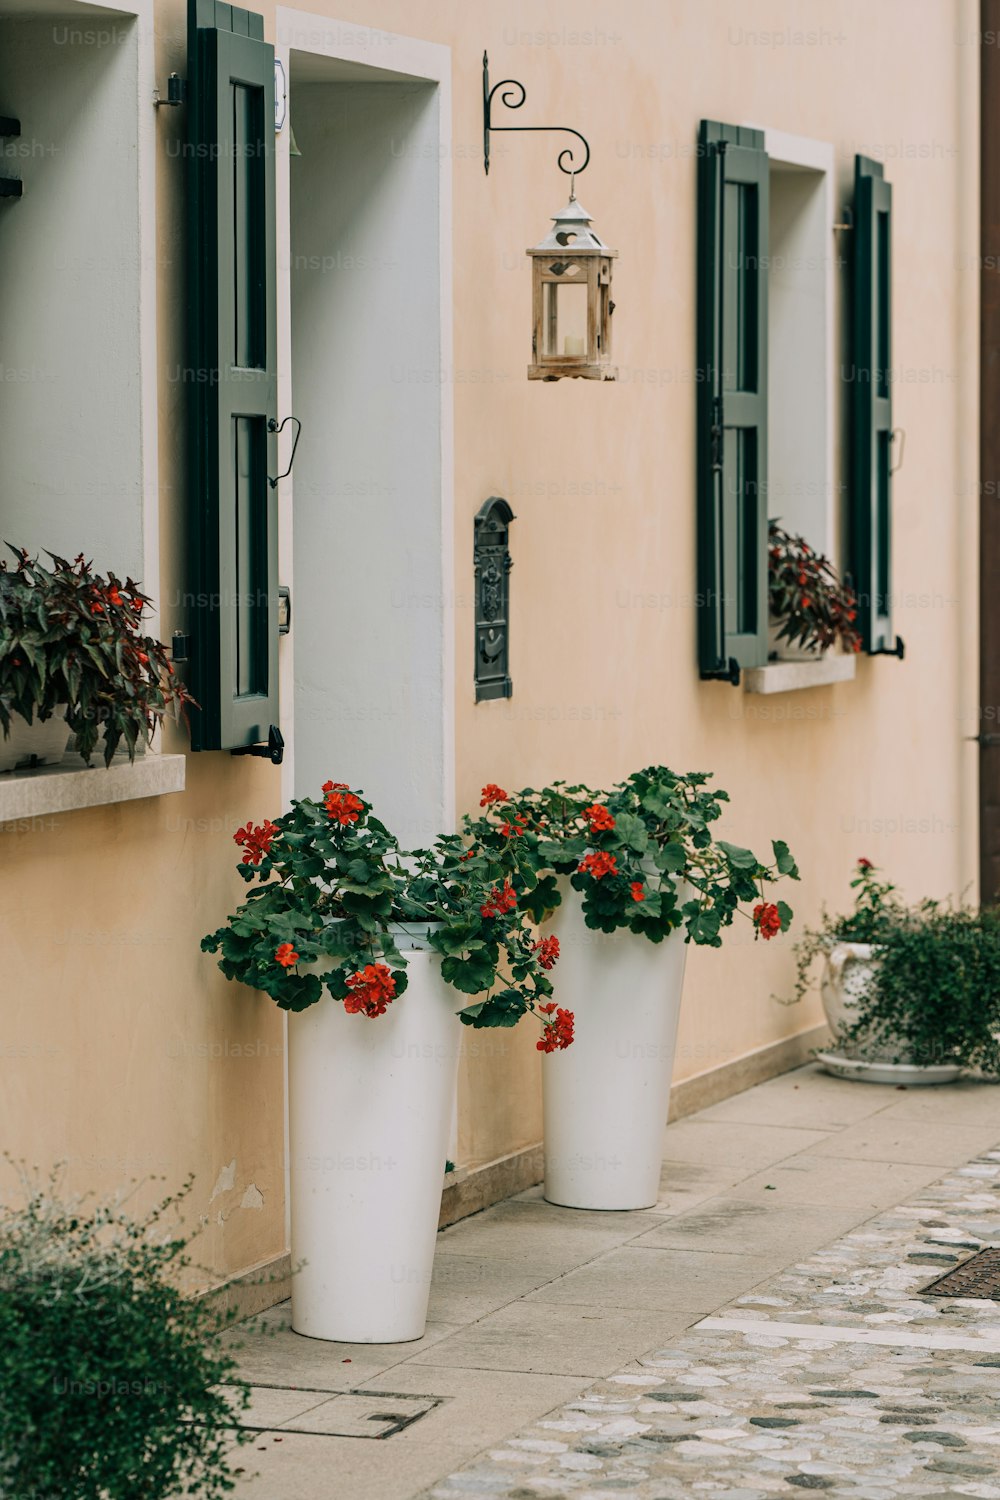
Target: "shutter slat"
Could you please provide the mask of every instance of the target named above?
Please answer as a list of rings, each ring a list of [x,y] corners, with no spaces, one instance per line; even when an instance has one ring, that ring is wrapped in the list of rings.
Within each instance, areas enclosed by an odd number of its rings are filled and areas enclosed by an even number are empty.
[[[190,625],[194,672],[192,687],[201,709],[192,716],[192,742],[195,749],[236,749],[262,742],[278,719],[278,646],[277,493],[267,482],[275,444],[267,428],[276,411],[275,236],[273,48],[262,41],[262,18],[230,5],[189,0],[191,191],[192,503],[193,610]]]
[[[699,656],[701,676],[736,679],[739,668],[762,665],[767,655],[767,282],[769,210],[769,167],[761,131],[703,120],[699,136],[698,453]]]
[[[882,164],[859,154],[855,159],[853,255],[853,305],[851,392],[852,428],[852,484],[850,518],[850,570],[858,601],[858,624],[864,650],[871,654],[902,654],[902,645],[894,631],[892,617],[892,520],[891,235],[892,189],[884,177]]]

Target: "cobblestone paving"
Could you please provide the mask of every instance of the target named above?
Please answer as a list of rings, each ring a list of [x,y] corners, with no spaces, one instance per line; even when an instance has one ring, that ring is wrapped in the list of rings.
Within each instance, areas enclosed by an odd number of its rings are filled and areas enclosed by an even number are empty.
[[[486,1495],[505,1500],[552,1500],[576,1495],[591,1500],[686,1500],[698,1494],[744,1500],[815,1490],[859,1500],[935,1499],[958,1495],[1000,1500],[1000,1304],[980,1300],[922,1297],[921,1288],[985,1244],[1000,1244],[1000,1148],[947,1175],[902,1206],[884,1212],[626,1369],[593,1385],[579,1397],[424,1493],[436,1500]]]

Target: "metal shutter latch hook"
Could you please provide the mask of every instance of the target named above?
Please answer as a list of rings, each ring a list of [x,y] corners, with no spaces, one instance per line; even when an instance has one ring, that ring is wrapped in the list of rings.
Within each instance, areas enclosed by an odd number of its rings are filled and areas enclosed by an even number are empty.
[[[268,432],[276,435],[280,434],[288,423],[292,422],[296,424],[296,430],[288,467],[283,473],[275,477],[268,477],[268,484],[274,490],[280,481],[286,478],[291,474],[297,448],[302,429],[301,420],[291,414],[279,424],[275,418],[269,418],[267,426]]]

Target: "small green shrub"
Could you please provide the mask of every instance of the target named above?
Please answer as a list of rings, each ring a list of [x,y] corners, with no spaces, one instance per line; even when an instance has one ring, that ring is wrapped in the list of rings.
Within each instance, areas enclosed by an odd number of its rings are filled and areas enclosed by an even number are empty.
[[[173,1219],[191,1183],[137,1222],[118,1205],[60,1201],[56,1179],[43,1186],[28,1180],[21,1203],[0,1209],[0,1494],[23,1500],[154,1500],[178,1494],[216,1500],[234,1487],[225,1456],[232,1443],[250,1441],[250,1433],[233,1425],[249,1399],[246,1387],[233,1380],[234,1363],[216,1344],[225,1321],[207,1303],[182,1295],[175,1282],[190,1260]],[[231,1381],[227,1396],[219,1386]]]
[[[895,1050],[899,1059],[919,1064],[956,1063],[1000,1076],[1000,911],[941,910],[928,906],[895,924],[878,947],[879,960],[870,986],[859,1000],[858,1020],[846,1033],[845,1041],[863,1047],[869,1043]]]

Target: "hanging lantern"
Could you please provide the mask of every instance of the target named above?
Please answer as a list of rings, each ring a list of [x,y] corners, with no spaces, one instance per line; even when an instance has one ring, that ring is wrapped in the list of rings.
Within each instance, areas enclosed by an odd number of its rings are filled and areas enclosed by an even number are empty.
[[[528,368],[528,379],[554,380],[566,377],[616,380],[617,370],[611,363],[612,263],[618,252],[607,247],[591,228],[591,218],[576,198],[573,185],[567,207],[554,217],[552,230],[540,243],[526,252],[532,259],[533,333],[533,359]]]

